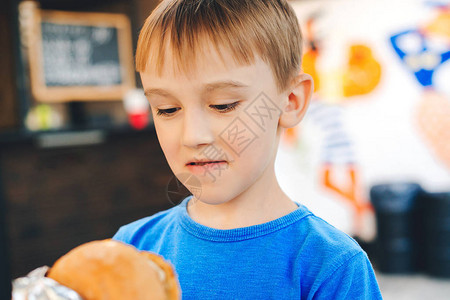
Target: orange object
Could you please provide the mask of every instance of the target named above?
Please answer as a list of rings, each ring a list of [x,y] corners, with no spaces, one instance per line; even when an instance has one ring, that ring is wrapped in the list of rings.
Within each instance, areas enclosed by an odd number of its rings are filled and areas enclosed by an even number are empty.
[[[349,55],[348,68],[344,74],[343,83],[343,93],[345,97],[349,97],[353,96],[366,94],[372,91],[379,83],[381,76],[381,66],[372,55],[372,50],[368,47],[364,45],[360,45],[356,44],[351,46],[349,50]]]
[[[329,164],[324,164],[321,171],[323,175],[323,184],[326,188],[331,190],[340,195],[352,205],[355,210],[354,225],[355,232],[362,232],[362,222],[363,214],[367,211],[373,211],[373,207],[368,201],[364,199],[357,193],[358,189],[358,183],[357,179],[358,175],[356,170],[354,166],[350,164],[346,166],[346,172],[348,180],[348,184],[346,186],[340,185],[332,180],[333,165]]]
[[[313,27],[315,19],[316,18],[312,17],[307,20],[306,26],[306,34],[305,38],[307,41],[309,46],[308,50],[304,54],[302,60],[302,68],[304,72],[312,76],[314,83],[314,92],[318,91],[320,87],[320,78],[316,68],[317,64],[317,59],[319,56],[319,51],[316,39],[315,39],[313,31]]]
[[[49,271],[46,276],[75,291],[85,300],[122,300],[126,299],[141,300],[170,300],[181,299],[179,284],[174,271],[171,266],[158,255],[147,252],[140,252],[133,247],[117,241],[109,240],[103,240],[86,243],[74,249],[59,259]]]
[[[307,50],[303,56],[303,58],[302,67],[304,72],[312,76],[314,83],[314,92],[318,91],[320,87],[320,78],[316,68],[316,62],[319,55],[317,51],[311,50]]]
[[[437,17],[430,22],[430,23],[425,26],[425,31],[428,33],[448,38],[450,38],[450,4],[449,6],[441,9]]]

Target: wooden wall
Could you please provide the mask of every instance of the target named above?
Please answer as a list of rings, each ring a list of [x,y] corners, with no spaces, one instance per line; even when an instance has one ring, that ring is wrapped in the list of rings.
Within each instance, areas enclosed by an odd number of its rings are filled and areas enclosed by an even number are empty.
[[[101,145],[55,149],[37,149],[31,141],[5,145],[0,144],[0,165],[3,178],[3,191],[6,201],[6,218],[7,238],[12,278],[22,276],[37,267],[44,265],[52,265],[55,260],[73,248],[88,241],[111,238],[120,226],[173,206],[166,196],[166,187],[172,176],[156,138],[155,132],[120,135],[109,138],[107,142]]]
[[[9,129],[18,126],[19,122],[15,79],[14,62],[15,58],[13,55],[12,30],[11,25],[10,15],[11,9],[7,0],[0,5],[0,130]]]

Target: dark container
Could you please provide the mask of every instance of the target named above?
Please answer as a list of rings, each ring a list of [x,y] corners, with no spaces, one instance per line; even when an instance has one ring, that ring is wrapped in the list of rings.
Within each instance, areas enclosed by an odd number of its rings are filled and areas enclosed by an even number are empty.
[[[376,255],[375,260],[377,268],[382,272],[389,273],[411,273],[419,270],[419,250],[420,236],[416,234],[417,222],[419,219],[418,202],[417,200],[422,191],[420,185],[413,183],[400,182],[398,183],[389,183],[376,185],[371,188],[370,193],[370,198],[375,210],[377,222],[377,228]]]
[[[450,192],[445,192],[441,193],[426,193],[426,194],[422,201],[425,208],[424,212],[425,236],[425,250],[426,272],[433,276],[450,278]]]

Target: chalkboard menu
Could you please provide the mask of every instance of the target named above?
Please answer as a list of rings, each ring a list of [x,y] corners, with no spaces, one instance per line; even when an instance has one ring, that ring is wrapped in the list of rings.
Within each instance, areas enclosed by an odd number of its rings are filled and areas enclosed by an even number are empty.
[[[69,25],[44,22],[41,24],[43,59],[45,82],[45,86],[84,86],[89,85],[96,86],[121,84],[121,67],[120,63],[117,39],[117,28]]]
[[[124,93],[135,85],[132,58],[130,26],[128,18],[122,14],[88,13],[53,11],[36,9],[33,19],[34,26],[30,29],[28,48],[32,93],[36,100],[42,102],[53,102],[101,100],[119,100],[123,98]]]

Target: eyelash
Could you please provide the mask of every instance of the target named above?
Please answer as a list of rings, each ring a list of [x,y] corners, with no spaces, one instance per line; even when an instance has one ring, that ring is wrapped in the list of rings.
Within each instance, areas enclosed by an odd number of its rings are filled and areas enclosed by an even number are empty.
[[[234,110],[239,106],[240,102],[238,101],[236,102],[231,103],[227,104],[215,105],[210,105],[210,107],[212,107],[219,111],[220,113],[224,113],[229,112]]]
[[[215,109],[220,113],[226,113],[234,110],[239,106],[240,102],[239,101],[227,104],[214,105],[210,105],[210,107]],[[157,109],[157,115],[160,116],[170,116],[180,109],[181,108],[170,108],[168,109]]]
[[[180,109],[178,108],[171,108],[169,109],[157,109],[157,115],[160,116],[169,116],[173,114],[174,113]]]

